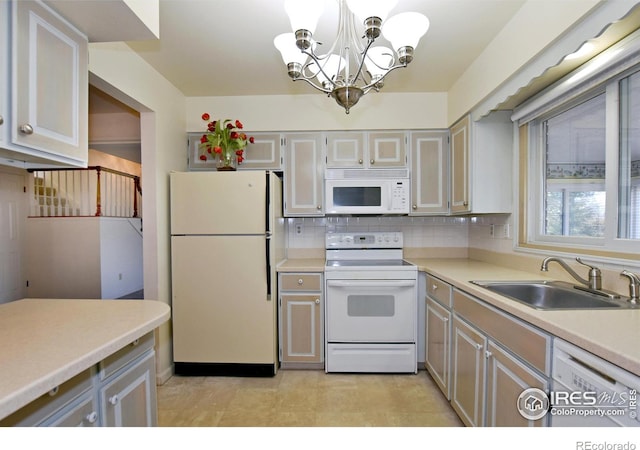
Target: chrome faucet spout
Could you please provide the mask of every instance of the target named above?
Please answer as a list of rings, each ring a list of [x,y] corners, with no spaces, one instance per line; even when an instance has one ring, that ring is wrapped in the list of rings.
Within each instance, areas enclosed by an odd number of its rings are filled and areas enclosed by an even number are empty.
[[[543,260],[541,267],[541,271],[548,272],[548,264],[551,262],[556,262],[562,266],[574,279],[594,290],[601,290],[602,287],[601,282],[602,278],[600,269],[597,268],[584,263],[580,258],[576,258],[577,262],[588,267],[589,267],[589,280],[583,278],[579,275],[562,259],[555,257],[548,257]]]
[[[639,299],[640,291],[640,277],[634,273],[627,270],[623,270],[620,275],[629,278],[629,293],[630,297],[629,301],[632,303],[637,303]]]

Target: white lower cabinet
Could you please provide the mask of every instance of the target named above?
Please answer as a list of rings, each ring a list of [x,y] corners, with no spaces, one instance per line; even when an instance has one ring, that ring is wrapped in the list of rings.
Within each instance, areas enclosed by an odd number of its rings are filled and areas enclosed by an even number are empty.
[[[115,426],[148,427],[157,425],[156,393],[155,378],[155,360],[153,352],[146,352],[143,357],[116,375],[108,379],[99,390],[99,396],[101,408],[102,426]]]
[[[432,276],[427,274],[426,325],[426,367],[433,379],[450,401],[453,408],[466,426],[503,427],[507,426],[528,427],[548,426],[547,416],[537,420],[526,419],[518,410],[518,399],[525,389],[536,388],[549,393],[551,370],[551,340],[552,336]]]
[[[451,405],[465,424],[469,426],[484,426],[485,372],[485,361],[486,337],[477,330],[454,314],[453,320],[452,343],[452,384]]]
[[[106,358],[97,365],[84,371],[58,386],[4,419],[0,420],[0,427],[22,426],[70,427],[117,426],[133,426],[137,427],[157,425],[157,410],[155,376],[155,356],[153,331]]]
[[[43,422],[42,426],[53,427],[93,427],[99,425],[99,415],[97,411],[97,403],[94,393],[91,391],[82,395],[79,399],[57,413],[47,421]]]
[[[451,308],[451,286],[438,279],[427,275],[427,293],[425,311],[425,347],[426,351],[425,360],[425,367],[449,401],[451,397],[450,390],[451,322],[452,317]]]
[[[324,332],[323,317],[324,306],[322,284],[322,273],[281,273],[279,279],[279,284],[280,358],[281,368],[324,368]]]

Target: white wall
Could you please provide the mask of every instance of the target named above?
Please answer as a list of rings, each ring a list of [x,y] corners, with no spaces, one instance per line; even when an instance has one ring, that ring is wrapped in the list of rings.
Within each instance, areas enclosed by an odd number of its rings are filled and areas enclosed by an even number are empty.
[[[77,217],[35,218],[27,218],[26,229],[27,242],[26,249],[26,274],[29,285],[27,292],[27,297],[50,298],[101,298],[100,251],[99,231],[100,223],[98,218]]]
[[[213,119],[240,119],[247,131],[286,131],[372,129],[441,129],[447,127],[447,93],[408,93],[396,94],[372,93],[365,96],[353,107],[348,115],[334,100],[320,93],[294,96],[190,97],[186,99],[186,110],[187,132],[205,131],[206,124],[201,118],[202,113],[208,112]]]
[[[110,299],[118,298],[143,289],[143,266],[142,223],[141,219],[108,218],[104,217],[100,219],[100,261],[101,283],[101,298]]]
[[[124,43],[90,44],[90,82],[103,91],[129,106],[141,112],[142,174],[144,239],[143,246],[145,298],[171,304],[170,291],[169,202],[169,172],[173,170],[186,170],[185,107],[185,98],[179,91],[138,56]],[[157,372],[161,383],[170,377],[172,365],[171,334],[170,323],[165,323],[157,332]]]

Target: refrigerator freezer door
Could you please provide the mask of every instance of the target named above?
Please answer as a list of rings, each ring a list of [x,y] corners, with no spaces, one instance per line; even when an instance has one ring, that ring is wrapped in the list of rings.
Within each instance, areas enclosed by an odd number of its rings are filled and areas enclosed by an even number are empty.
[[[171,230],[171,235],[208,234],[264,234],[266,230],[266,189],[267,179],[265,171],[239,171],[237,172],[175,172],[170,174]]]
[[[174,361],[179,362],[272,364],[277,361],[276,300],[267,301],[265,245],[265,236],[173,236],[172,241],[172,255],[173,265],[172,274],[173,288],[172,309],[173,313]]]

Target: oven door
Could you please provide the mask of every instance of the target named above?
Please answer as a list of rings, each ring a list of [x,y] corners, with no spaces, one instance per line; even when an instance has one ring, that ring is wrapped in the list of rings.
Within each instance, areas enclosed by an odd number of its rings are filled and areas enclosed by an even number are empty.
[[[341,280],[327,280],[326,307],[327,342],[354,342],[387,343],[415,342],[417,321],[417,289],[415,280]]]

